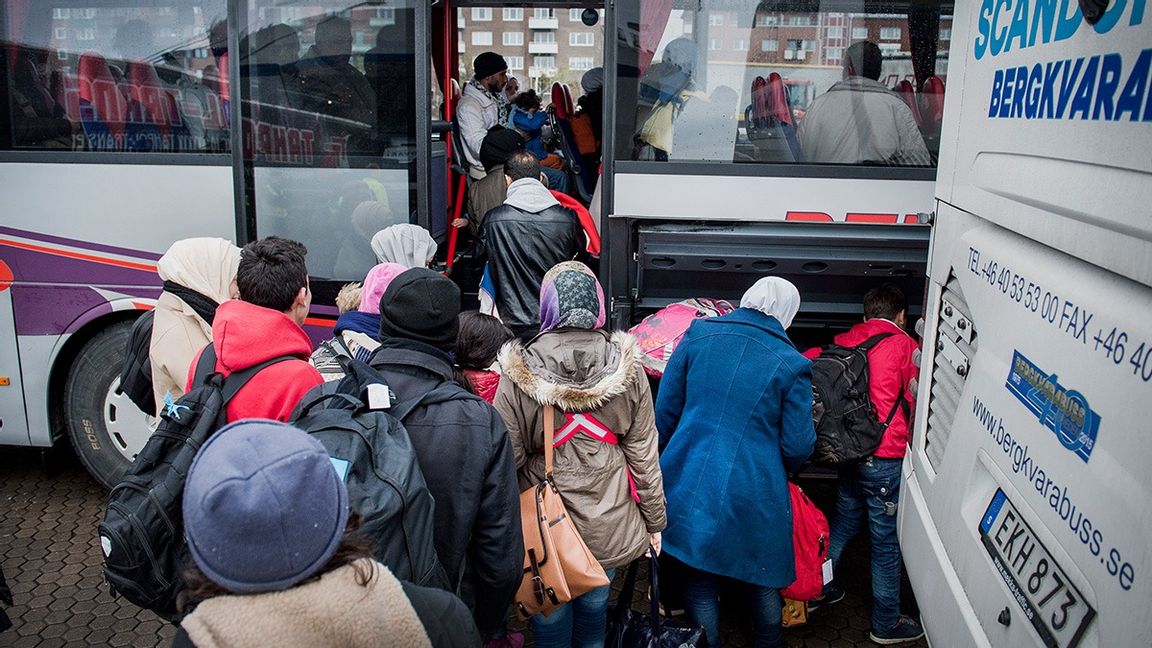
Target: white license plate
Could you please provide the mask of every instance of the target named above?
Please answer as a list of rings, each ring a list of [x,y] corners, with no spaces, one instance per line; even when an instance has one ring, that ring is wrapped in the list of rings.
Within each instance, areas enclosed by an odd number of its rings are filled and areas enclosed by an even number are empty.
[[[1007,584],[1012,594],[1046,646],[1050,648],[1072,648],[1078,644],[1096,612],[1037,538],[1035,534],[1002,490],[997,490],[979,524],[980,537],[998,572]]]

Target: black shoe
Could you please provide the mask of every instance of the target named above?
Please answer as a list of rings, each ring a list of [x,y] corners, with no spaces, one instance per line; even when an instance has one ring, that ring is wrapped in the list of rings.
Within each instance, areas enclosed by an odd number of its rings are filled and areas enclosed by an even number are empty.
[[[919,622],[902,614],[894,626],[884,631],[878,631],[874,628],[870,633],[870,639],[877,644],[886,645],[893,645],[919,639],[924,636],[924,631]]]
[[[839,602],[845,598],[846,594],[845,590],[832,582],[825,586],[821,596],[808,602],[808,611],[813,612],[821,608],[829,606]]]

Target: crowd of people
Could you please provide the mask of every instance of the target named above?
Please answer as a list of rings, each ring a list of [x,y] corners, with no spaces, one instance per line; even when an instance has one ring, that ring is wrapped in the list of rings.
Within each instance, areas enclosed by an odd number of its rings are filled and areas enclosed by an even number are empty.
[[[157,305],[150,350],[158,415],[199,384],[202,353],[224,377],[262,365],[226,405],[227,424],[202,448],[186,479],[183,516],[190,557],[177,646],[238,646],[270,641],[288,645],[401,645],[519,647],[524,637],[509,630],[510,611],[525,573],[520,493],[545,479],[545,455],[571,521],[608,578],[651,551],[683,570],[682,608],[712,646],[720,646],[719,595],[724,586],[747,592],[758,646],[781,646],[782,590],[796,579],[788,479],[809,461],[814,445],[812,364],[820,349],[800,353],[787,332],[801,305],[798,288],[781,277],[767,276],[751,285],[733,312],[694,321],[677,344],[658,383],[646,378],[641,346],[629,332],[607,330],[605,296],[594,269],[599,242],[587,211],[551,186],[549,154],[539,143],[539,97],[511,93],[503,58],[481,53],[459,106],[459,124],[474,173],[466,222],[486,263],[480,311],[462,312],[462,293],[455,281],[429,268],[438,247],[428,232],[414,225],[392,225],[370,236],[374,267],[337,297],[340,313],[330,338],[315,346],[303,327],[313,301],[304,244],[273,235],[240,247],[208,238],[177,241],[157,263],[165,290]],[[417,402],[402,421],[434,505],[432,543],[448,584],[445,590],[400,581],[366,546],[342,476],[319,442],[290,424],[307,395],[345,377],[351,361],[361,362],[384,381],[391,402]],[[912,413],[915,340],[905,332],[907,305],[899,289],[887,283],[863,295],[864,320],[834,340],[845,347],[889,333],[869,351],[870,400],[878,412],[893,412],[874,456],[841,469],[829,554],[835,569],[848,543],[866,525],[871,536],[872,640],[885,645],[922,637],[918,621],[900,613],[901,558],[894,524]],[[537,646],[603,646],[610,586],[601,586],[528,621]],[[832,579],[810,609],[825,609],[844,598],[844,589]],[[445,385],[476,396],[422,400]],[[556,440],[545,452],[545,427],[556,412]],[[603,70],[586,78],[590,97],[603,83]]]
[[[551,201],[539,178],[539,159],[519,149],[505,161],[509,196],[482,223],[498,283],[517,287],[498,301],[497,316],[461,309],[461,290],[447,277],[426,267],[428,252],[404,245],[343,294],[334,334],[316,349],[302,327],[312,301],[304,244],[271,236],[238,248],[217,239],[178,240],[158,263],[167,291],[157,305],[154,344],[159,408],[195,386],[198,357],[209,345],[224,377],[281,356],[292,357],[259,370],[227,405],[227,424],[202,448],[187,478],[183,512],[191,557],[177,646],[240,646],[273,639],[285,645],[348,645],[519,646],[524,637],[509,631],[510,609],[525,572],[519,493],[544,479],[544,410],[557,411],[553,478],[576,528],[608,577],[653,550],[684,570],[682,596],[687,622],[701,626],[710,646],[720,645],[719,594],[725,581],[749,592],[757,647],[782,645],[780,590],[796,579],[787,480],[807,462],[814,445],[812,366],[786,334],[802,299],[795,286],[780,277],[764,277],[749,288],[734,312],[693,322],[674,351],[654,397],[637,340],[628,332],[606,330],[606,299],[594,272],[574,258],[582,252],[578,220]],[[360,359],[380,374],[397,403],[451,384],[481,397],[419,404],[403,421],[434,504],[434,544],[451,591],[398,581],[354,532],[361,520],[322,445],[288,423],[307,392],[342,375],[340,357]],[[917,621],[900,613],[900,557],[894,518],[900,490],[900,461],[908,441],[910,407],[894,417],[875,456],[843,472],[832,528],[831,560],[838,565],[848,542],[866,524],[872,539],[872,640],[895,644],[923,635]],[[893,334],[871,351],[872,402],[880,412],[914,400],[908,389],[916,341],[904,332],[906,305],[898,288],[885,284],[864,295],[865,320],[835,340],[849,346],[883,331]],[[602,646],[605,638],[609,587],[603,585],[527,622],[538,646]],[[844,597],[843,589],[833,580],[812,607],[827,608]],[[516,248],[529,240],[554,242],[555,254]]]

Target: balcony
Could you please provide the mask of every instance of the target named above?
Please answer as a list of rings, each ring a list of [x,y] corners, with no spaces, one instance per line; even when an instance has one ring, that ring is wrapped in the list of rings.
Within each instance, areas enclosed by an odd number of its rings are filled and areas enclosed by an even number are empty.
[[[538,30],[554,30],[558,29],[558,19],[554,17],[550,18],[544,18],[530,17],[528,23],[529,29]]]
[[[529,54],[558,54],[558,44],[554,42],[547,43],[529,42]]]

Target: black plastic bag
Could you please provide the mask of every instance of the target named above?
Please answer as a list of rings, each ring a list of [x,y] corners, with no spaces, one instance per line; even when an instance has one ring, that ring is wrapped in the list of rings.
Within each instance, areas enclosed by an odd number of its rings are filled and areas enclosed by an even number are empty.
[[[622,590],[615,606],[609,615],[605,647],[613,648],[706,648],[707,642],[703,628],[698,626],[689,626],[673,620],[663,618],[660,613],[659,566],[653,549],[648,559],[650,588],[649,595],[649,614],[640,613],[630,609],[634,593],[641,558],[629,565]]]

